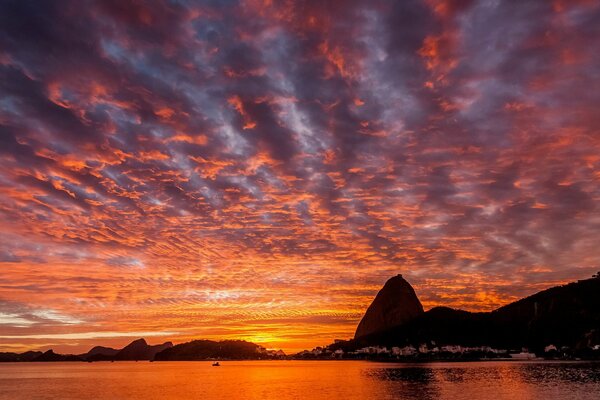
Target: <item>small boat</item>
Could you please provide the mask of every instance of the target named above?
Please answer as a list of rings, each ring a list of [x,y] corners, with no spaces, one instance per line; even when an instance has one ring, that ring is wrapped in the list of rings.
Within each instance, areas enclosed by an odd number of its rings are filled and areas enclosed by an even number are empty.
[[[214,367],[216,367],[220,366],[220,364],[217,360],[217,362],[215,362],[211,365]]]

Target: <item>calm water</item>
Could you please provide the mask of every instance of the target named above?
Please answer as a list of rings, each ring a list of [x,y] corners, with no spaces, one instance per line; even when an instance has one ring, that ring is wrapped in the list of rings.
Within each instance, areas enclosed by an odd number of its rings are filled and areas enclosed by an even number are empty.
[[[255,361],[251,362],[223,362],[221,367],[212,367],[209,362],[177,362],[53,363],[0,364],[0,399],[87,399],[276,399],[280,400],[299,399],[464,399],[472,400],[483,399],[545,399],[600,399],[600,364],[587,363],[503,362],[413,364],[386,364],[356,361]]]

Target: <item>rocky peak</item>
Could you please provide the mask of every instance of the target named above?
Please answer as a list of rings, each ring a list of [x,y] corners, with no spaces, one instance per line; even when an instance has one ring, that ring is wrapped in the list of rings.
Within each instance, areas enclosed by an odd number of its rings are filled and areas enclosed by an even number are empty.
[[[146,346],[148,345],[145,339],[144,338],[140,338],[131,342],[127,347],[131,347],[138,346],[136,347]]]
[[[424,312],[423,307],[411,285],[399,274],[389,279],[378,293],[366,312],[359,324],[355,334],[355,338],[359,338],[374,333],[386,330],[400,325],[418,316]]]

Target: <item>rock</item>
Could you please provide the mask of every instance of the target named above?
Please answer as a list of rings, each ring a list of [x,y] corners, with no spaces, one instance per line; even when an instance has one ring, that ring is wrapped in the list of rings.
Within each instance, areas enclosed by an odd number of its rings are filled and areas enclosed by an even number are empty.
[[[489,312],[471,312],[443,307],[435,307],[409,320],[389,329],[361,336],[361,325],[357,331],[356,339],[346,348],[353,350],[368,346],[402,347],[409,344],[416,347],[423,343],[435,343],[439,345],[459,345],[465,347],[475,347],[488,346],[502,351],[526,348],[533,353],[544,354],[544,348],[551,344],[558,349],[566,347],[583,358],[589,359],[595,357],[591,352],[595,345],[600,344],[600,279],[592,278],[550,288]],[[371,313],[371,308],[375,308],[376,299],[367,313]],[[378,297],[387,289],[383,288]]]
[[[389,279],[368,308],[358,326],[355,334],[355,338],[359,338],[371,334],[383,331],[403,324],[424,313],[423,307],[411,285],[400,274]]]

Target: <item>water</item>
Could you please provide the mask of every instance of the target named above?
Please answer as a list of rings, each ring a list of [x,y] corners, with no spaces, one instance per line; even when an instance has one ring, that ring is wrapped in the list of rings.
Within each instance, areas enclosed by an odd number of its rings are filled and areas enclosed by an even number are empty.
[[[600,363],[568,362],[555,363],[543,362],[489,362],[467,363],[396,364],[355,361],[249,361],[245,362],[223,362],[221,367],[212,367],[210,362],[159,362],[71,363],[0,363],[0,399],[20,400],[47,399],[230,399],[234,400],[257,399],[422,399],[426,400],[485,399],[501,400],[536,399],[550,400],[559,399],[600,399]]]

